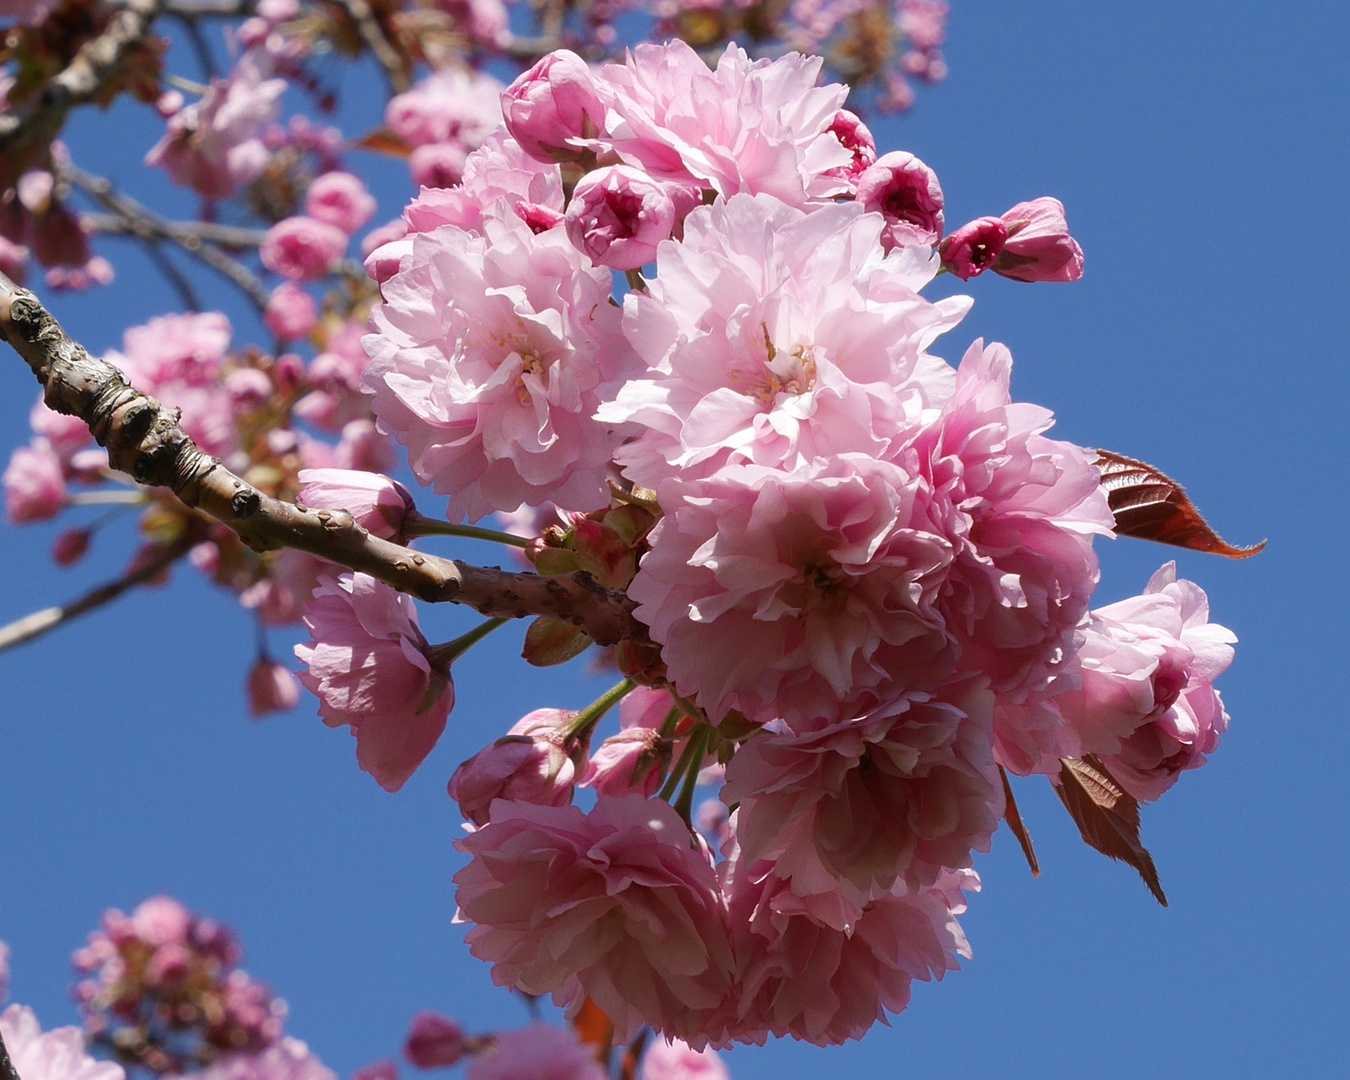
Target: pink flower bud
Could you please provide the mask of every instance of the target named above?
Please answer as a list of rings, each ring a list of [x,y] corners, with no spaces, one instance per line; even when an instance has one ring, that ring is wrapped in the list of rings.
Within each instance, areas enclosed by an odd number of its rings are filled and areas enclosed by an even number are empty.
[[[542,708],[528,714],[513,727],[510,733],[460,765],[449,782],[448,791],[458,804],[465,819],[480,826],[488,824],[491,803],[496,799],[505,799],[545,806],[561,806],[571,803],[575,767],[558,731],[576,716],[574,712]]]
[[[662,738],[658,732],[649,728],[635,727],[627,729],[608,739],[592,754],[582,784],[593,788],[600,794],[618,796],[638,793],[650,798],[660,787],[671,752],[670,741]]]
[[[247,688],[251,715],[256,718],[270,713],[288,711],[298,705],[300,696],[300,684],[295,675],[283,665],[264,656],[256,662],[249,674]]]
[[[578,183],[566,213],[567,232],[574,245],[598,264],[621,270],[634,270],[655,260],[657,244],[681,234],[684,217],[700,202],[700,192],[693,186],[654,180],[640,169],[621,165],[602,168],[588,174]]]
[[[276,288],[269,299],[264,314],[264,321],[270,331],[282,340],[295,340],[308,334],[317,321],[318,309],[315,301],[300,285],[288,280]]]
[[[881,238],[884,248],[910,244],[934,244],[941,238],[943,230],[943,195],[936,174],[918,158],[908,152],[894,151],[883,156],[859,176],[856,199],[868,210],[882,213],[888,221]]]
[[[223,386],[235,408],[245,410],[255,408],[271,398],[274,389],[272,381],[266,373],[255,368],[239,368],[229,373],[223,380]]]
[[[69,529],[62,532],[57,538],[52,547],[52,559],[59,565],[65,567],[72,565],[81,559],[89,549],[91,536],[90,529]]]
[[[313,508],[347,510],[361,526],[382,539],[396,539],[400,534],[404,519],[415,507],[412,495],[403,485],[383,475],[346,469],[302,469],[298,476],[302,486],[298,499],[301,504]]]
[[[464,1035],[462,1029],[451,1019],[429,1011],[421,1011],[415,1015],[404,1045],[404,1057],[417,1068],[427,1069],[456,1065],[464,1053]]]
[[[451,188],[458,184],[462,178],[467,155],[465,148],[457,141],[431,143],[414,149],[409,159],[409,165],[414,183],[421,188]]]
[[[557,50],[545,56],[501,94],[502,111],[508,130],[528,155],[542,161],[557,162],[578,160],[585,151],[585,142],[594,139],[604,127],[606,111],[589,68],[581,57],[569,50]]]
[[[1084,258],[1082,250],[1069,233],[1062,203],[1051,197],[1044,197],[1016,205],[1001,217],[1008,230],[1008,239],[993,268],[999,275],[1026,282],[1048,281],[1069,282],[1082,278]]]
[[[265,267],[292,280],[313,280],[325,275],[346,251],[348,236],[335,226],[311,217],[298,216],[281,220],[269,229],[260,248],[260,258]]]
[[[258,16],[274,24],[291,20],[297,18],[301,11],[299,0],[259,0],[256,10]]]
[[[376,202],[361,179],[350,173],[335,171],[323,174],[314,180],[307,191],[305,205],[306,213],[311,217],[331,224],[350,236],[366,224],[375,214]]]
[[[272,375],[274,383],[280,392],[286,393],[298,386],[304,376],[304,363],[301,357],[293,353],[287,353],[279,356],[273,364]]]
[[[943,239],[939,247],[943,267],[964,281],[982,273],[992,265],[1001,253],[1008,236],[1008,230],[1001,219],[990,217],[983,217],[970,222]]]

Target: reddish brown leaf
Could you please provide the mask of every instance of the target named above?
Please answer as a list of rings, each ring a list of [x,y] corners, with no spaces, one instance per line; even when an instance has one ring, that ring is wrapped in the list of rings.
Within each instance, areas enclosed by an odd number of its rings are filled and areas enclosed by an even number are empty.
[[[1096,756],[1088,755],[1083,759],[1062,759],[1059,780],[1055,790],[1078,827],[1085,842],[1098,851],[1135,868],[1160,904],[1168,906],[1152,858],[1139,840],[1140,818],[1138,802],[1123,789]]]
[[[533,666],[546,667],[564,663],[576,657],[592,644],[592,639],[581,629],[571,624],[549,616],[538,616],[528,627],[525,637],[522,657]]]
[[[1006,772],[1000,764],[999,769],[1005,797],[1005,811],[1004,818],[1013,834],[1017,839],[1027,861],[1033,877],[1039,877],[1040,869],[1031,838],[1020,816]]]
[[[1097,450],[1097,463],[1101,470],[1101,484],[1106,491],[1118,535],[1145,539],[1235,559],[1247,558],[1262,550],[1267,542],[1248,547],[1235,547],[1222,540],[1206,522],[1180,485],[1152,466],[1112,452]]]
[[[356,147],[395,158],[406,159],[411,155],[411,149],[397,136],[385,129],[378,129],[358,139],[352,144]]]
[[[613,1023],[603,1010],[587,996],[577,1016],[572,1020],[572,1025],[580,1041],[595,1048],[597,1059],[603,1064],[607,1062],[611,1051],[614,1031]]]

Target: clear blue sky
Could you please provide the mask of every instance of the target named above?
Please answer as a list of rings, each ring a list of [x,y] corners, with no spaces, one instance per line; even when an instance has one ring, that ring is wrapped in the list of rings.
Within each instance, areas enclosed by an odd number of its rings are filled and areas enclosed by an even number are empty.
[[[1045,872],[1033,881],[1006,832],[977,865],[985,884],[964,921],[976,958],[940,986],[918,986],[911,1009],[858,1044],[827,1052],[786,1042],[730,1055],[736,1080],[793,1075],[1154,1078],[1343,1076],[1350,931],[1345,928],[1347,797],[1347,506],[1347,162],[1349,8],[1342,3],[1001,3],[953,0],[947,84],[923,94],[912,116],[875,127],[882,149],[910,148],[940,173],[952,225],[1045,193],[1062,199],[1088,262],[1077,286],[1028,286],[989,277],[971,283],[975,312],[940,351],[955,360],[975,335],[1007,342],[1015,356],[1014,394],[1056,409],[1061,437],[1147,459],[1182,481],[1219,532],[1237,544],[1270,538],[1266,553],[1242,564],[1180,552],[1180,571],[1208,589],[1215,618],[1240,636],[1236,665],[1219,683],[1234,721],[1217,755],[1145,814],[1144,829],[1172,905],[1161,910],[1131,871],[1084,848],[1046,784],[1023,783],[1016,790]],[[459,679],[460,698],[443,743],[401,795],[390,797],[356,769],[350,737],[322,727],[308,699],[295,714],[256,725],[247,719],[240,685],[253,650],[251,625],[232,600],[182,571],[171,588],[141,593],[0,661],[0,937],[13,946],[13,999],[33,1005],[47,1026],[71,1021],[68,957],[107,905],[127,908],[161,890],[236,926],[248,951],[246,966],[291,1002],[290,1028],[341,1075],[397,1050],[414,1010],[438,1008],[476,1031],[523,1022],[525,1012],[466,955],[450,915],[458,817],[443,788],[454,766],[534,706],[582,706],[597,690],[569,673],[519,672],[517,636],[492,638]],[[55,529],[0,530],[0,621],[73,596],[113,572],[130,546],[126,533],[100,538],[99,556],[72,571],[53,570],[45,553]],[[115,345],[122,326],[171,309],[172,299],[124,247],[114,249],[121,281],[98,302],[55,300],[55,309],[92,349]],[[1171,550],[1124,540],[1104,547],[1103,603],[1136,593]],[[36,386],[17,359],[0,357],[0,454],[23,441]],[[130,177],[155,125],[128,121],[106,129],[96,167]]]

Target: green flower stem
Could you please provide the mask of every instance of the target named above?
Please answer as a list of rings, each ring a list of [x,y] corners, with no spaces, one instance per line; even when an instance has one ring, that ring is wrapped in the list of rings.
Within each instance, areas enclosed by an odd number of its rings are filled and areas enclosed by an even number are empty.
[[[590,731],[612,707],[635,688],[637,684],[630,679],[626,679],[616,685],[589,706],[584,709],[567,725],[560,731],[566,742],[588,736]]]
[[[690,748],[695,751],[687,768],[684,783],[674,807],[686,823],[692,826],[692,802],[702,761],[706,751],[707,739],[712,730],[706,725],[699,725],[690,736]]]
[[[681,780],[690,768],[690,763],[702,757],[701,749],[706,725],[699,725],[691,734],[684,750],[659,794],[661,798],[669,802],[675,794]]]
[[[492,618],[484,621],[478,626],[461,636],[446,643],[428,648],[426,654],[433,667],[446,672],[455,660],[471,647],[494,630],[511,620],[504,618]]]
[[[423,536],[438,535],[455,536],[488,541],[525,549],[530,547],[533,543],[531,539],[481,527],[455,524],[428,518],[415,512],[407,515],[404,519],[401,532],[403,536],[409,539]]]

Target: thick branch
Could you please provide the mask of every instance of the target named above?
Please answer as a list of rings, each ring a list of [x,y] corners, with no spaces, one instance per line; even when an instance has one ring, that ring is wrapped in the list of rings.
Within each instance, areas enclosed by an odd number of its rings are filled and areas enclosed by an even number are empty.
[[[198,449],[177,423],[178,413],[132,387],[118,368],[92,356],[70,339],[32,293],[17,287],[0,273],[0,334],[26,361],[43,387],[48,408],[84,419],[98,443],[108,449],[110,465],[145,485],[167,487],[184,503],[225,524],[256,552],[293,547],[369,575],[427,602],[460,602],[488,616],[550,615],[581,627],[598,644],[646,640],[646,629],[632,616],[633,603],[622,593],[604,589],[585,573],[554,577],[479,567],[416,551],[371,535],[344,511],[309,510],[263,494]]]
[[[35,147],[45,145],[58,133],[69,110],[91,100],[105,82],[119,74],[128,57],[145,36],[154,20],[162,11],[167,0],[127,0],[126,6],[112,17],[103,33],[82,46],[68,66],[51,80],[24,110],[16,114],[0,115],[0,158],[22,162],[26,152]]]

